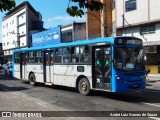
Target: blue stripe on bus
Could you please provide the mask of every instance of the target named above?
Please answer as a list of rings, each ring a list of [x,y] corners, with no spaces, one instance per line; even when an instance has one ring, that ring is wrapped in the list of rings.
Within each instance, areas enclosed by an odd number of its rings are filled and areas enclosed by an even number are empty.
[[[15,52],[19,52],[24,50],[28,51],[30,50],[34,50],[37,49],[35,50],[42,49],[48,49],[54,47],[58,47],[73,46],[80,45],[89,44],[96,43],[107,42],[107,41],[113,44],[114,42],[114,38],[116,37],[110,37],[106,38],[100,38],[89,40],[83,40],[67,43],[62,43],[54,45],[50,45],[35,47],[27,48],[15,50],[12,51]]]

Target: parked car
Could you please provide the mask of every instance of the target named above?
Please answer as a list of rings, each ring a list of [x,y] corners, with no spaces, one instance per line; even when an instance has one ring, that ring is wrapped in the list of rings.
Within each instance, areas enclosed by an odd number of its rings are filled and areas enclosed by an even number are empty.
[[[0,67],[0,75],[7,75],[7,73],[5,69],[5,67],[4,69],[1,65]]]

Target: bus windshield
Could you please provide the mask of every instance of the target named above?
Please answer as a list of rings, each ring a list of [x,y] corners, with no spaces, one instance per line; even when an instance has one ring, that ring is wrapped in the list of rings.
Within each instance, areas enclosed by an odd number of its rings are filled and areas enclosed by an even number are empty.
[[[115,49],[114,63],[115,69],[122,70],[130,71],[137,70],[135,71],[140,70],[144,70],[144,64],[143,60],[144,62],[143,55],[143,48],[137,47],[139,48],[135,47],[137,48],[133,47],[129,47],[125,46],[121,47],[116,46]]]

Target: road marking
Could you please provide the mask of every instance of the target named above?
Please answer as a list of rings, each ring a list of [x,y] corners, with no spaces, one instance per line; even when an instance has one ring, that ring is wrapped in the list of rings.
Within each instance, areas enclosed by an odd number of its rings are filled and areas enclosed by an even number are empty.
[[[30,101],[32,101],[32,100],[24,96],[21,96],[24,98]]]
[[[160,120],[160,118],[154,117],[147,117],[155,120]]]
[[[36,103],[40,105],[48,108],[48,106],[44,105],[44,104],[37,102]]]
[[[160,107],[160,105],[153,104],[149,103],[141,102],[141,103],[153,106],[158,107]]]

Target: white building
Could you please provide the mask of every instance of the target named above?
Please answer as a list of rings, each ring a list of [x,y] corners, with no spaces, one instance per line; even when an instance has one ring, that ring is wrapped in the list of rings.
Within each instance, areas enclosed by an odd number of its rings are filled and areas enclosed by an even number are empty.
[[[151,74],[156,74],[160,73],[160,70],[158,69],[160,64],[160,10],[160,0],[115,0],[115,11],[116,9],[115,15],[116,19],[116,23],[115,23],[117,31],[117,35],[130,36],[134,36],[138,37],[142,39],[144,43],[144,51],[146,62],[146,67],[150,69],[151,70]]]
[[[39,12],[38,12],[31,6],[29,2],[25,1],[16,7],[12,10],[7,13],[3,18],[2,25],[2,42],[4,53],[4,55],[12,55],[12,51],[13,49],[17,49],[21,48],[30,47],[31,45],[31,34],[29,34],[34,32],[32,31],[35,31],[43,29],[43,26],[42,17]]]

